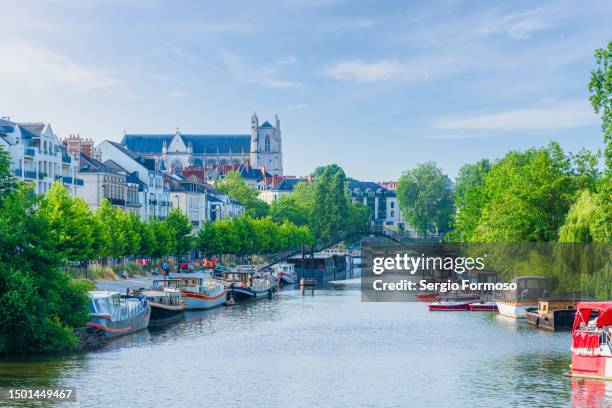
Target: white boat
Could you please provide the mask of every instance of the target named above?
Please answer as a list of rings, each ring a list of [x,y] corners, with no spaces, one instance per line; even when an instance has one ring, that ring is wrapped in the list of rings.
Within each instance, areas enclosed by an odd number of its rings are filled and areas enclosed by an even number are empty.
[[[227,289],[225,284],[221,281],[214,279],[208,279],[193,277],[179,277],[177,278],[154,281],[154,285],[174,287],[180,290],[185,301],[188,310],[197,309],[210,309],[224,304],[227,298]]]
[[[291,285],[296,283],[297,279],[295,272],[295,268],[294,264],[286,263],[280,263],[275,266],[276,272],[281,282],[282,283]]]
[[[508,291],[501,294],[496,302],[499,313],[505,316],[518,319],[527,317],[527,309],[533,307],[538,307],[540,299],[545,298],[549,295],[549,284],[547,278],[540,276],[522,276],[513,278],[512,283],[516,284],[516,290]]]
[[[138,297],[124,296],[117,292],[103,291],[89,291],[90,300],[89,309],[90,315],[90,319],[87,325],[89,332],[109,337],[114,337],[129,334],[147,328],[149,322],[151,311],[151,307],[144,298]]]

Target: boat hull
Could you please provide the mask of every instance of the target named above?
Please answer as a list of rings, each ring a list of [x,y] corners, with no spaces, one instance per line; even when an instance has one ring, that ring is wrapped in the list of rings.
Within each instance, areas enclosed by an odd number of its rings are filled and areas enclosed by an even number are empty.
[[[526,314],[527,322],[537,328],[552,331],[572,331],[572,326],[576,311],[571,309],[560,309],[558,310],[554,310],[547,313],[540,313],[536,310],[527,310]]]
[[[202,309],[209,309],[223,305],[227,299],[227,295],[228,291],[224,290],[223,292],[215,296],[207,296],[199,293],[191,292],[185,292],[183,295],[186,301],[187,309],[189,310]]]
[[[105,337],[117,337],[133,333],[147,328],[149,323],[151,312],[151,306],[148,304],[138,312],[139,313],[125,320],[115,321],[111,321],[110,318],[95,317],[89,322],[87,324],[89,331]]]
[[[267,298],[271,298],[273,289],[271,288],[264,290],[260,290],[258,291],[248,287],[229,287],[228,290],[228,297],[233,299],[238,302],[252,300],[258,300]]]
[[[286,284],[295,284],[295,280],[296,281],[294,277],[288,274],[282,274],[281,273],[280,278],[281,283]]]
[[[430,311],[465,311],[469,310],[469,302],[449,302],[447,303],[432,303],[428,305]]]
[[[173,322],[184,318],[185,307],[176,307],[178,306],[170,307],[166,307],[163,305],[156,303],[148,302],[151,306],[151,313],[149,323],[149,325],[158,325]]]
[[[515,303],[497,302],[497,307],[500,314],[504,316],[513,318],[518,319],[523,319],[527,317],[526,313],[528,308],[532,307],[537,306],[537,302],[533,303]]]
[[[484,303],[474,303],[469,305],[469,310],[472,311],[496,311],[498,310],[497,305],[496,303],[491,302],[488,302]]]
[[[612,380],[612,356],[602,355],[596,355],[585,353],[572,352],[571,375],[577,377],[579,377]]]

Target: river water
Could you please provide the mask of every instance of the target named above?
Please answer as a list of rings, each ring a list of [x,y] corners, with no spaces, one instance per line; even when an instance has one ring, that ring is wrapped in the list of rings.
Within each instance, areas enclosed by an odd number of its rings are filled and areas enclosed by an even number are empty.
[[[111,341],[101,350],[80,355],[52,359],[21,361],[0,361],[0,386],[76,386],[78,401],[65,406],[98,407],[218,407],[239,406],[262,407],[502,407],[612,407],[612,382],[570,380],[561,374],[568,370],[570,337],[568,333],[548,333],[491,313],[461,312],[428,312],[425,303],[361,303],[358,290],[318,290],[314,296],[302,296],[298,290],[284,290],[273,299],[202,312],[189,312],[183,322],[155,330],[148,330]]]

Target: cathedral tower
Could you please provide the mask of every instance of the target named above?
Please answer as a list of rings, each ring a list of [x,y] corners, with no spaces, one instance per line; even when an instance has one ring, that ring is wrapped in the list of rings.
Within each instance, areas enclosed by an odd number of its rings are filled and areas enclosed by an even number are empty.
[[[256,168],[265,167],[266,171],[272,175],[283,176],[282,157],[282,143],[280,126],[280,122],[277,115],[275,115],[274,126],[266,120],[260,127],[257,115],[254,113],[251,119],[251,148],[250,157],[251,165]]]

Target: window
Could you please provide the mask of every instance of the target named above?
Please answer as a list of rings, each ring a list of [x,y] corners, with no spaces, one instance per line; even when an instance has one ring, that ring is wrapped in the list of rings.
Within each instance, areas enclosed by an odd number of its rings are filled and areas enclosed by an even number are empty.
[[[394,216],[394,212],[392,209],[391,214],[391,218],[395,217]]]
[[[390,204],[390,206],[393,210],[394,206],[394,201],[391,201]]]
[[[270,137],[267,135],[265,138],[265,144],[264,148],[266,152],[269,152],[270,150]]]

